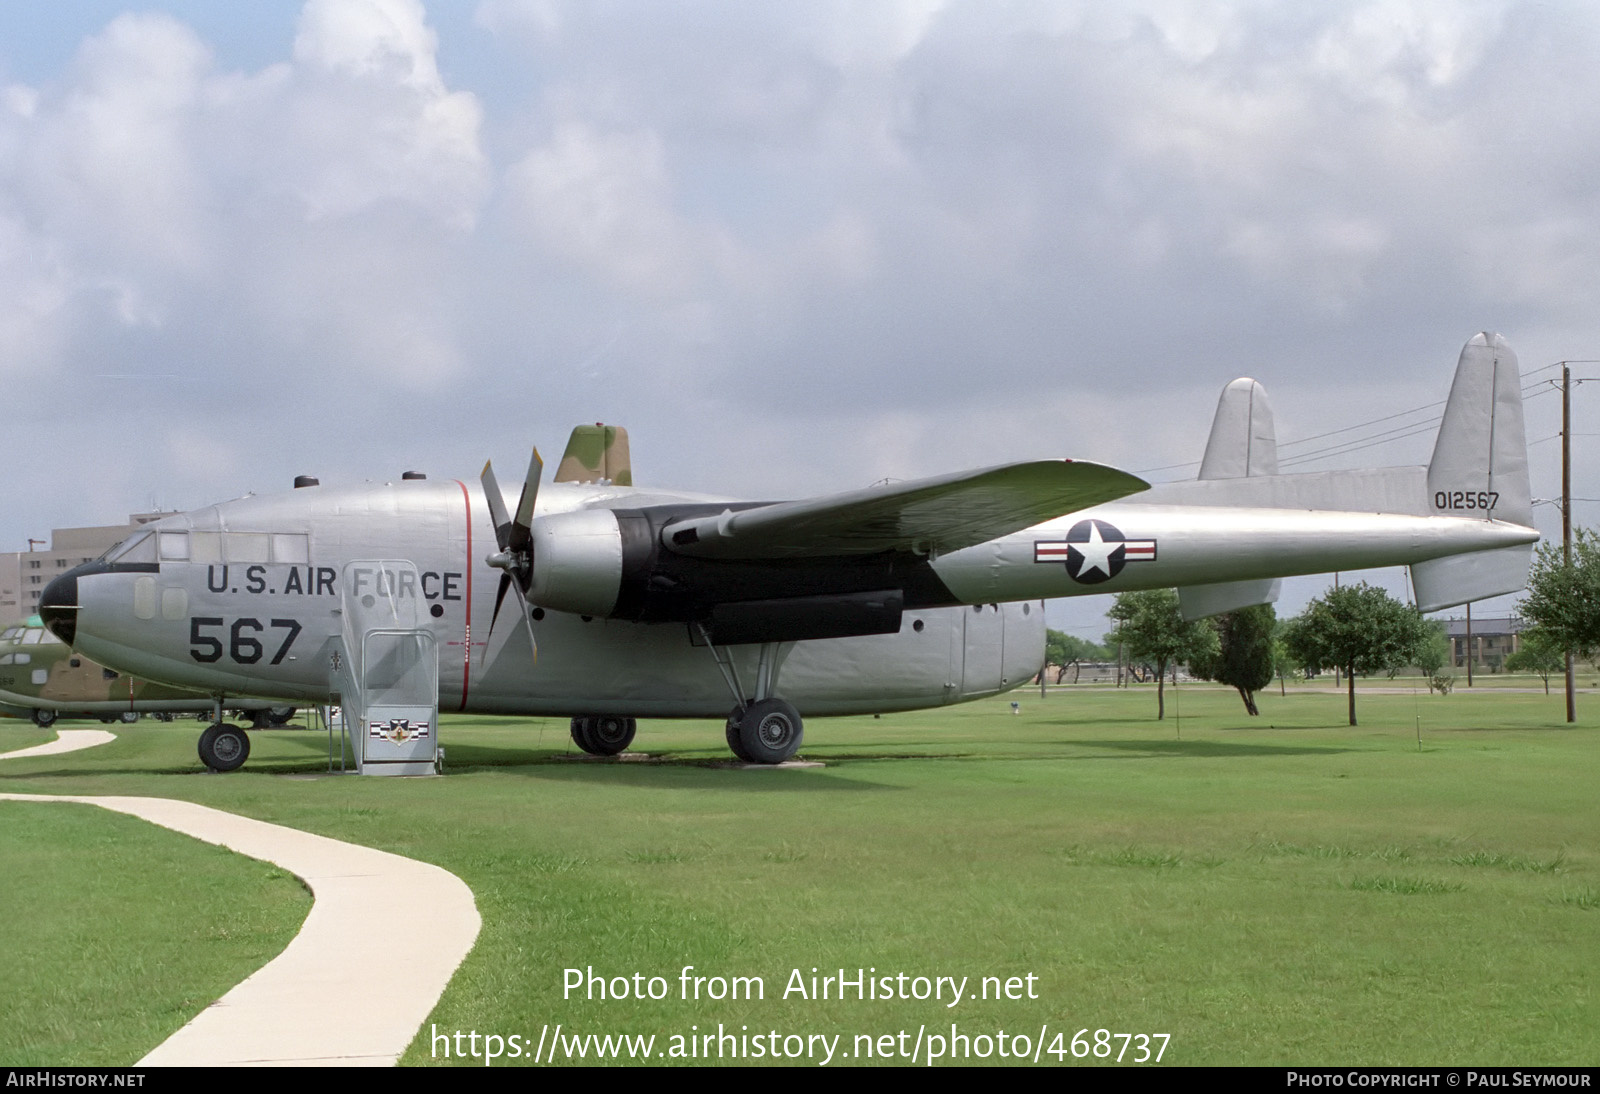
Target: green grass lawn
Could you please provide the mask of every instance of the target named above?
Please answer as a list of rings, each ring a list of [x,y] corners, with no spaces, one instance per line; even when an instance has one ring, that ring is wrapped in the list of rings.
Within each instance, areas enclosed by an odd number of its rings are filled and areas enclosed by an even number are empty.
[[[123,815],[87,805],[0,802],[0,853],[6,883],[0,886],[0,923],[4,923],[4,990],[0,994],[0,1065],[73,1064],[83,1066],[125,1066],[135,1061],[288,945],[311,906],[311,897],[298,880],[276,868]]]
[[[1592,1064],[1600,1054],[1600,1007],[1592,970],[1600,945],[1600,736],[1594,696],[1580,696],[1581,724],[1566,726],[1561,696],[1485,689],[1439,697],[1402,688],[1358,688],[1359,728],[1345,726],[1344,695],[1305,689],[1262,693],[1262,717],[1250,720],[1231,690],[1168,688],[1167,721],[1155,722],[1153,688],[1028,691],[935,712],[809,721],[804,755],[824,768],[747,771],[724,765],[721,724],[644,722],[635,745],[657,762],[596,761],[573,754],[563,720],[445,718],[446,779],[282,778],[326,769],[326,739],[309,731],[256,733],[251,764],[228,777],[198,774],[194,723],[142,724],[100,750],[0,764],[0,790],[51,793],[133,793],[180,797],[435,862],[463,877],[478,899],[484,932],[430,1020],[440,1028],[538,1039],[545,1024],[573,1033],[680,1035],[713,1032],[843,1035],[838,1051],[853,1054],[857,1034],[1025,1032],[1065,1046],[1079,1029],[1171,1035],[1163,1060],[1181,1064]],[[809,982],[813,970],[967,979],[1031,977],[1036,998],[927,1001],[782,997],[795,969]],[[122,834],[42,830],[10,823],[20,804],[1,814],[0,871],[23,859],[61,864],[29,875],[36,889],[93,870],[76,851]],[[38,982],[5,992],[12,1011],[0,1025],[0,1062],[92,1063],[107,1057],[27,1032]],[[663,1000],[563,998],[564,969],[590,967],[603,976],[660,976],[670,990]],[[681,968],[703,977],[761,977],[764,999],[680,999]],[[150,915],[146,887],[173,868],[130,844],[135,877],[110,883],[131,917]],[[83,1002],[61,1004],[69,1016],[131,977],[96,957]],[[136,1030],[96,1033],[128,1063],[150,1047]],[[123,918],[78,915],[74,930],[104,922],[107,949],[123,948]],[[243,878],[236,903],[260,905],[262,879]],[[432,1063],[426,1025],[404,1062]]]
[[[54,727],[46,729],[37,727],[30,722],[14,719],[0,719],[0,754],[37,746],[56,740],[58,735]],[[71,728],[78,728],[78,724],[72,723]]]

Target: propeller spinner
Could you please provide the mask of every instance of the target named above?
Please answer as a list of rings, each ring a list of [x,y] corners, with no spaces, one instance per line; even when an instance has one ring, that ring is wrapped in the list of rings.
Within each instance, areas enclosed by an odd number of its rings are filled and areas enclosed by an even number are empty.
[[[532,580],[533,557],[531,525],[543,463],[535,447],[533,451],[514,518],[508,514],[490,462],[486,462],[481,479],[494,527],[499,550],[485,559],[487,564],[502,571],[489,631],[491,637],[508,589],[515,591],[536,661],[537,647],[531,621],[531,609],[527,596]]]

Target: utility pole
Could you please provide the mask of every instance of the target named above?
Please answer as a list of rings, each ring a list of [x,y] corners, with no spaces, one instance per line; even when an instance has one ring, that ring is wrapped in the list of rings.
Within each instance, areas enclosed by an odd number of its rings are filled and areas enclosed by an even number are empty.
[[[1467,678],[1467,687],[1473,687],[1473,642],[1471,612],[1471,604],[1469,601],[1466,605],[1466,628],[1465,643]]]
[[[1570,574],[1571,564],[1571,512],[1570,391],[1571,385],[1570,368],[1567,362],[1562,362],[1562,488],[1563,564]],[[1566,719],[1568,723],[1576,723],[1574,663],[1573,653],[1570,648],[1565,653],[1565,673]]]

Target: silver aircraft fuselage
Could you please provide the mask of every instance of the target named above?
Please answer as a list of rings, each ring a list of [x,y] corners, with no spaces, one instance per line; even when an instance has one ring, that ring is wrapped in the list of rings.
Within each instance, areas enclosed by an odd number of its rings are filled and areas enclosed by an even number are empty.
[[[652,621],[647,607],[618,619],[619,603],[646,603],[646,592],[624,588],[629,578],[601,564],[560,576],[558,606],[538,606],[526,628],[507,610],[490,634],[501,572],[484,561],[496,548],[496,533],[479,484],[434,480],[348,488],[314,487],[276,496],[249,497],[163,518],[106,556],[61,578],[44,599],[57,607],[54,627],[90,658],[124,672],[221,696],[243,695],[306,703],[330,702],[344,602],[369,597],[411,598],[438,647],[440,710],[556,716],[581,713],[655,717],[723,717],[733,701],[713,653],[685,620]],[[783,696],[808,714],[847,714],[924,708],[996,693],[1029,680],[1042,666],[1045,629],[1043,598],[1213,584],[1418,562],[1532,543],[1534,530],[1477,513],[1454,515],[1420,507],[1427,469],[1394,469],[1349,490],[1348,509],[1296,507],[1294,482],[1319,476],[1174,484],[1047,522],[968,548],[915,560],[898,573],[907,591],[897,632],[783,643],[781,662]],[[584,513],[594,544],[575,557],[609,558],[618,514],[663,506],[720,508],[724,499],[638,488],[551,482],[538,495],[537,517]],[[417,580],[379,589],[370,562],[404,559],[415,565]],[[755,676],[758,645],[725,646],[737,674]],[[1329,497],[1327,482],[1314,482],[1316,497]]]

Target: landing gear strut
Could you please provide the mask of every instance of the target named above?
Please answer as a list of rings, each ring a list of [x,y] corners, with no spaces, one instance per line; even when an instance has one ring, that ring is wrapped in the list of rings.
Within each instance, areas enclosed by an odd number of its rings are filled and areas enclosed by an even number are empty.
[[[637,724],[635,718],[607,715],[574,717],[571,721],[571,739],[581,750],[592,755],[610,756],[622,753],[635,738]]]
[[[786,651],[780,643],[761,643],[754,699],[747,699],[731,657],[710,642],[709,634],[701,627],[701,633],[738,705],[729,715],[725,727],[725,738],[730,750],[743,762],[761,764],[780,764],[791,758],[800,747],[803,739],[803,720],[794,706],[774,695],[779,668]]]

